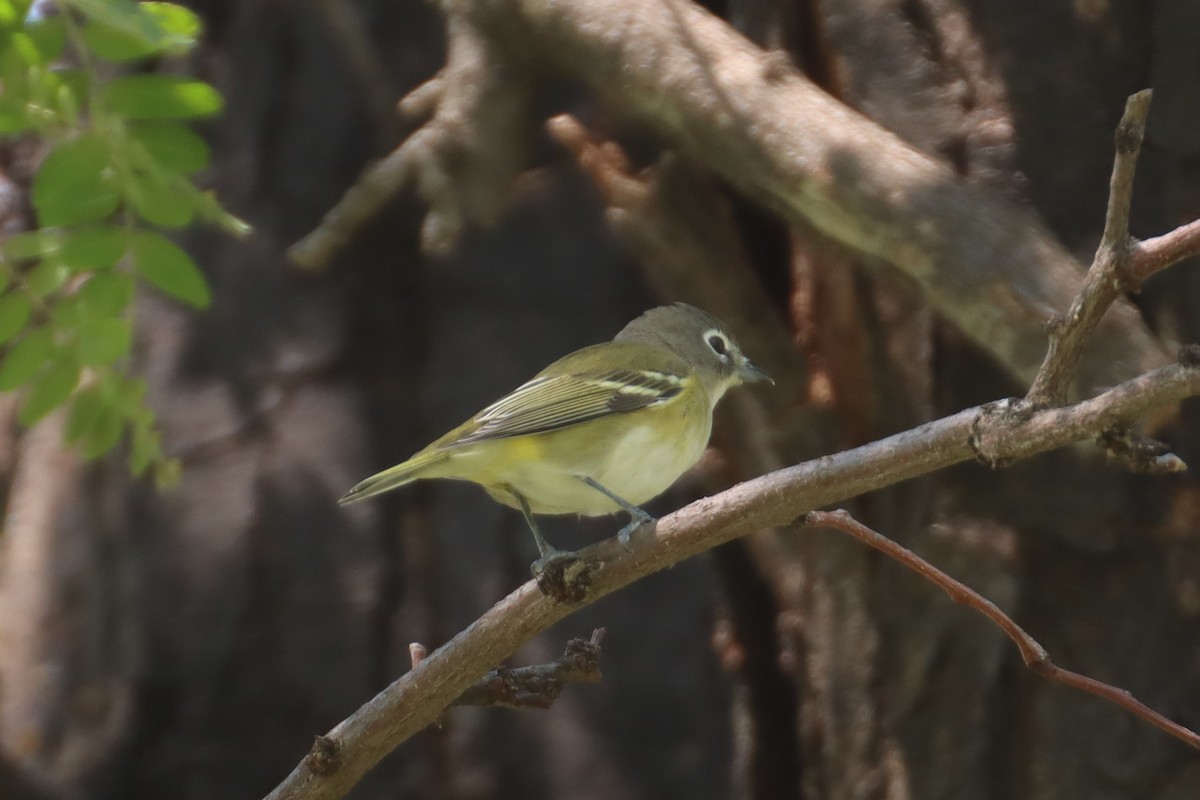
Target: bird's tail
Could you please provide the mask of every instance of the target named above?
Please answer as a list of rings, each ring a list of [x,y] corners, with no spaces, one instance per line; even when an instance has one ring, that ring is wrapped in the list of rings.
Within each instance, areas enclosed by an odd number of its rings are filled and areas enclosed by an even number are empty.
[[[426,451],[417,454],[405,462],[369,477],[355,485],[338,501],[339,506],[362,500],[407,484],[425,476],[425,471],[430,467],[446,459],[446,453],[437,451]]]

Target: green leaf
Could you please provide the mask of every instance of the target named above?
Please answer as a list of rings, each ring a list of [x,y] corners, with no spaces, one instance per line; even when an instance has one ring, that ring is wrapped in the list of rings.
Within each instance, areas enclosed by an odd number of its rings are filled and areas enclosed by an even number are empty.
[[[102,57],[114,61],[125,61],[144,57],[160,51],[179,55],[194,45],[201,28],[199,18],[192,12],[182,7],[166,3],[133,3],[126,0],[72,0],[72,4],[84,12],[90,19],[84,33],[86,44]]]
[[[78,127],[79,109],[87,103],[90,94],[92,77],[86,71],[77,69],[73,70],[65,69],[51,73],[55,90],[54,99],[58,112],[73,126]]]
[[[119,442],[123,429],[123,419],[115,408],[110,407],[102,410],[90,431],[82,443],[82,449],[85,459],[91,460],[108,452]]]
[[[70,5],[77,9],[93,21],[107,25],[148,41],[154,40],[161,35],[161,30],[156,20],[141,12],[140,4],[131,0],[70,0]]]
[[[33,183],[32,200],[40,221],[43,226],[70,225],[107,218],[118,206],[119,194],[109,174],[109,156],[104,144],[96,135],[90,134],[61,143],[46,157],[38,171]]]
[[[94,224],[70,229],[66,234],[57,257],[70,269],[79,271],[109,268],[116,264],[124,253],[127,245],[127,232],[124,228],[113,225]]]
[[[215,224],[228,234],[241,238],[251,233],[253,229],[251,225],[243,220],[231,214],[221,207],[214,193],[210,191],[200,192],[198,204],[198,213],[201,219]]]
[[[15,292],[11,292],[0,297],[0,343],[7,342],[19,333],[29,321],[32,311],[32,303],[26,294]]]
[[[78,329],[77,352],[79,360],[84,366],[103,366],[113,363],[130,351],[132,339],[132,329],[129,321],[122,318],[99,318],[82,321]]]
[[[190,174],[206,167],[210,160],[210,150],[204,139],[184,124],[170,121],[144,121],[130,124],[127,129],[130,136],[144,147],[161,168],[181,173]]]
[[[77,293],[63,297],[56,298],[50,313],[53,327],[59,330],[68,330],[76,328],[86,318],[83,305]]]
[[[0,251],[5,261],[18,261],[35,258],[40,258],[56,251],[61,245],[62,237],[58,232],[38,229],[11,235],[0,242]]]
[[[24,31],[18,31],[9,35],[5,44],[4,57],[10,68],[18,65],[35,66],[44,64],[41,52],[34,38]]]
[[[29,129],[34,126],[34,122],[27,113],[25,98],[5,95],[0,97],[0,135],[18,133]]]
[[[12,347],[0,363],[0,391],[12,390],[24,384],[34,376],[46,361],[50,359],[54,351],[53,331],[46,328],[40,328],[29,333]]]
[[[122,387],[121,375],[102,369],[97,371],[98,382],[76,394],[71,414],[68,418],[65,434],[68,443],[78,443],[85,458],[92,459],[108,451],[119,441],[124,428],[124,421],[120,406]]]
[[[133,292],[133,280],[130,276],[117,272],[107,272],[93,276],[79,288],[75,296],[80,300],[82,316],[90,318],[114,317],[122,313],[132,300]]]
[[[0,34],[6,29],[15,28],[19,26],[27,13],[27,5],[28,0],[0,0]]]
[[[65,46],[66,38],[66,29],[64,20],[60,17],[47,17],[27,26],[25,30],[37,51],[39,56],[39,63],[43,65],[49,64],[60,56]]]
[[[44,297],[48,295],[62,287],[70,273],[68,267],[55,257],[47,257],[34,267],[25,277],[26,286],[36,297]]]
[[[138,425],[133,428],[131,440],[130,467],[132,474],[136,477],[140,476],[151,463],[161,458],[161,435],[153,426],[153,418],[148,426]]]
[[[130,119],[141,120],[159,120],[209,116],[220,112],[223,107],[223,101],[216,89],[204,82],[181,76],[154,74],[120,76],[112,81],[102,90],[102,97],[112,110]]]
[[[97,385],[82,389],[74,395],[64,433],[64,439],[69,444],[75,444],[94,431],[103,413],[112,407],[112,399]]]
[[[148,383],[145,379],[134,378],[126,380],[123,385],[117,386],[118,396],[116,407],[122,410],[125,416],[133,418],[140,412],[148,414],[153,414],[149,410],[144,408],[143,403],[148,387]]]
[[[189,182],[181,178],[171,181],[165,176],[142,173],[135,175],[127,187],[127,196],[131,206],[147,222],[164,228],[179,228],[188,225],[194,217],[196,205],[195,196],[199,193]]]
[[[83,37],[87,46],[100,57],[115,62],[129,61],[143,58],[153,54],[160,49],[157,42],[142,38],[137,35],[93,20],[84,28]]]
[[[154,19],[165,34],[183,39],[188,39],[194,42],[202,32],[202,24],[199,16],[190,10],[177,4],[161,2],[144,2],[139,6]]]
[[[210,301],[210,291],[203,275],[193,261],[183,250],[160,234],[152,231],[140,230],[133,234],[131,245],[134,264],[139,274],[158,289],[198,308],[206,308]]]
[[[25,403],[18,415],[20,422],[26,426],[30,426],[65,402],[78,384],[81,371],[79,364],[71,360],[65,359],[57,361],[39,375],[31,386]]]

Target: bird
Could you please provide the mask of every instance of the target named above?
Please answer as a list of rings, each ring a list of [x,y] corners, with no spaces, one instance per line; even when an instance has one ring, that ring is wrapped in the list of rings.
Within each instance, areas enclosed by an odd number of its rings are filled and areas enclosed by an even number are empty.
[[[586,347],[559,358],[525,383],[397,465],[362,480],[338,500],[344,506],[423,479],[458,479],[480,484],[497,502],[521,511],[532,533],[542,560],[561,554],[542,536],[535,514],[599,516],[625,511],[631,518],[618,537],[627,548],[633,532],[656,521],[640,506],[663,492],[701,458],[711,433],[714,408],[729,388],[748,382],[774,382],[746,358],[725,324],[705,311],[681,302],[649,309],[629,323],[610,341]]]

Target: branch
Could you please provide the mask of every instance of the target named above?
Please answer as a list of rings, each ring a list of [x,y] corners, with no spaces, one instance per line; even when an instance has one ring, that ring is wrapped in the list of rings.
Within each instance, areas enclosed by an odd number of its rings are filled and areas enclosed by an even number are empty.
[[[1104,233],[1083,287],[1064,316],[1055,318],[1050,325],[1050,344],[1046,355],[1025,399],[1034,406],[1060,405],[1066,400],[1067,390],[1083,355],[1084,346],[1110,307],[1126,289],[1125,274],[1130,257],[1131,243],[1128,230],[1134,174],[1144,135],[1151,97],[1151,90],[1144,90],[1129,97],[1115,137],[1116,147]]]
[[[1171,232],[1158,237],[1134,243],[1131,248],[1130,263],[1127,268],[1127,277],[1135,286],[1140,284],[1154,274],[1187,258],[1200,254],[1200,219],[1184,225]]]
[[[651,540],[629,553],[614,538],[586,548],[579,554],[592,568],[582,601],[562,604],[541,593],[533,581],[526,582],[328,733],[324,740],[337,744],[337,769],[320,775],[304,761],[268,796],[273,800],[328,799],[342,797],[378,761],[410,737],[433,722],[471,685],[531,638],[586,605],[641,578],[711,548],[764,527],[788,524],[816,507],[834,503],[978,457],[992,463],[1011,461],[1094,437],[1113,426],[1200,393],[1200,366],[1190,357],[1120,385],[1096,397],[1074,405],[1020,414],[998,413],[993,405],[973,408],[863,446],[773,472],[691,504],[661,519]]]
[[[844,510],[831,512],[810,512],[805,519],[805,526],[833,528],[844,532],[902,564],[939,587],[955,602],[975,609],[995,623],[1017,646],[1024,662],[1033,672],[1050,680],[1094,695],[1115,704],[1195,748],[1200,750],[1200,735],[1170,720],[1139,701],[1127,691],[1078,673],[1058,667],[1053,663],[1044,647],[995,605],[977,592],[938,569],[908,549],[860,523]]]
[[[940,161],[920,153],[894,135],[839,103],[771,54],[756,47],[711,13],[685,0],[590,0],[584,4],[547,0],[441,0],[447,15],[448,62],[437,82],[443,91],[434,119],[421,130],[428,141],[402,146],[375,174],[370,171],[314,233],[291,249],[294,261],[315,268],[321,266],[419,170],[418,187],[431,207],[422,230],[423,248],[442,253],[466,223],[492,219],[524,159],[535,73],[546,65],[592,86],[624,111],[638,115],[693,158],[793,225],[813,228],[843,246],[878,259],[908,276],[937,310],[1024,381],[1033,380],[1045,349],[1044,327],[1056,310],[1068,307],[1080,283],[1080,266],[1036,217],[1024,209],[957,176]],[[1101,323],[1080,367],[1083,386],[1106,386],[1164,364],[1168,359],[1131,305],[1120,299]]]
[[[604,628],[594,630],[590,639],[575,638],[570,640],[562,657],[551,663],[509,669],[503,667],[492,670],[454,701],[454,705],[493,706],[546,709],[556,700],[567,683],[599,683],[602,677],[599,668],[600,644],[605,634]]]
[[[584,4],[545,0],[506,0],[489,5],[496,17],[524,24],[523,41],[561,71],[584,81],[627,113],[637,114],[698,163],[718,173],[747,196],[778,214],[786,224],[810,227],[843,246],[885,262],[911,279],[932,306],[1026,383],[1034,378],[1045,351],[1045,323],[1058,311],[1069,306],[1081,282],[1081,267],[1037,218],[1024,209],[958,177],[949,168],[831,98],[793,69],[780,69],[779,59],[761,50],[695,3],[671,0],[647,4],[636,0],[590,0]],[[1132,306],[1122,299],[1104,319],[1080,367],[1083,387],[1109,386],[1169,361]]]
[[[525,71],[513,71],[522,58],[509,50],[512,39],[494,31],[482,31],[472,2],[447,2],[443,3],[447,18],[447,64],[438,76],[415,90],[400,103],[401,111],[414,117],[432,114],[432,118],[387,157],[368,168],[314,231],[288,249],[291,261],[306,269],[321,269],[411,181],[429,208],[422,227],[421,244],[426,253],[446,254],[467,222],[489,224],[499,212],[532,138],[529,124],[532,84]]]
[[[552,663],[510,669],[501,667],[492,670],[464,691],[451,705],[468,706],[548,709],[558,697],[567,683],[599,683],[602,678],[599,668],[600,644],[606,632],[602,627],[593,631],[590,639],[575,638],[568,641],[564,655]],[[318,735],[303,764],[314,776],[331,776],[341,769],[343,741],[331,735]],[[414,641],[409,647],[412,666],[415,670],[427,656],[426,647]]]

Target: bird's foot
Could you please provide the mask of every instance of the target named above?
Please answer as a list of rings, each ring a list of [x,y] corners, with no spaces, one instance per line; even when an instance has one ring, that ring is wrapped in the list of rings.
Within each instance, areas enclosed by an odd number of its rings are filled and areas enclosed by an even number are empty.
[[[617,535],[618,541],[625,550],[632,552],[638,547],[648,543],[653,540],[657,524],[657,519],[642,510],[640,515],[634,515],[630,522],[621,529]]]

